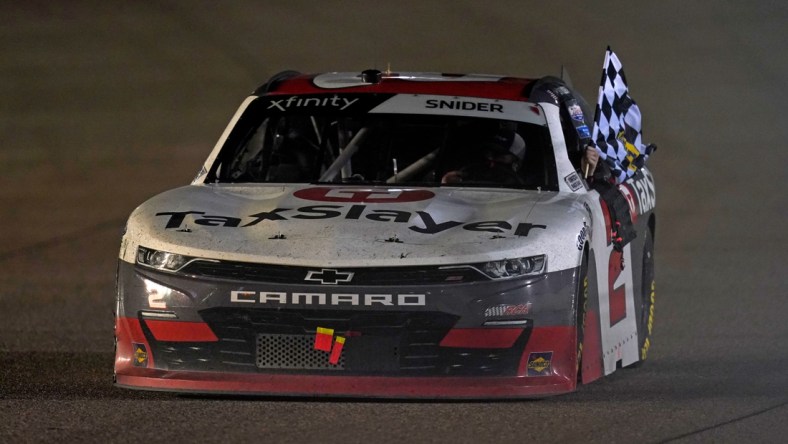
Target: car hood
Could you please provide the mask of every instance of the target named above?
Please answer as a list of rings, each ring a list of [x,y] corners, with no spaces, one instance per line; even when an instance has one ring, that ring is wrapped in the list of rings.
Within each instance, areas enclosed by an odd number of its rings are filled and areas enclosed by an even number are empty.
[[[296,185],[292,186],[212,184],[186,186],[160,194],[137,208],[129,219],[120,257],[132,263],[137,245],[192,256],[217,259],[323,267],[388,266],[470,263],[547,253],[553,271],[558,263],[577,264],[577,236],[586,222],[587,213],[575,194],[537,191],[454,188],[414,188]]]

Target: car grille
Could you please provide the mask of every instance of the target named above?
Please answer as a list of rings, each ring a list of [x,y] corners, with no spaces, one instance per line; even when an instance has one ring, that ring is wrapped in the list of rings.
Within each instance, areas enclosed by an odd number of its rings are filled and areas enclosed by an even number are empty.
[[[334,365],[330,364],[325,352],[313,348],[314,337],[303,335],[269,334],[258,334],[256,342],[256,366],[261,369],[311,369],[334,370],[343,370],[345,366],[345,354],[341,354],[338,363]]]
[[[192,370],[271,373],[381,375],[401,376],[462,375],[484,376],[511,375],[516,373],[520,356],[530,333],[528,328],[510,349],[475,349],[440,347],[440,342],[457,321],[457,316],[439,312],[364,312],[344,310],[284,310],[249,308],[222,308],[203,309],[200,314],[218,338],[218,342],[204,343],[156,342],[144,326],[157,368]],[[317,327],[334,329],[334,338],[343,335],[346,339],[338,364],[329,364],[329,353],[313,349]]]
[[[348,282],[337,281],[325,282],[334,285],[364,285],[368,286],[385,285],[413,285],[463,283],[490,280],[473,266],[446,267],[430,266],[411,267],[341,268],[341,273],[353,273],[352,281]],[[227,261],[216,261],[196,260],[186,265],[179,273],[202,277],[247,281],[275,283],[294,283],[305,282],[306,278],[310,272],[321,272],[320,268],[314,268]]]

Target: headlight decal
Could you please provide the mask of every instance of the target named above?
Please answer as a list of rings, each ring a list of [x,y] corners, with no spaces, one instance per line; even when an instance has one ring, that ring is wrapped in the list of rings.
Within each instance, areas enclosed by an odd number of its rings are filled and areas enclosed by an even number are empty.
[[[480,269],[484,274],[493,279],[501,279],[525,276],[530,276],[539,275],[546,272],[546,255],[538,255],[529,257],[492,261],[482,264]]]
[[[137,251],[136,262],[139,264],[152,268],[167,271],[178,271],[191,261],[195,259],[194,258],[177,254],[151,249],[139,246]]]

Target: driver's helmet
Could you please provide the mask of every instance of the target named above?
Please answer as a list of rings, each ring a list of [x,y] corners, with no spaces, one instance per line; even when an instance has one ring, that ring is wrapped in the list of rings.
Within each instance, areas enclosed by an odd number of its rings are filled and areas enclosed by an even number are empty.
[[[486,160],[491,160],[500,163],[510,165],[515,172],[519,167],[524,157],[526,147],[524,139],[517,132],[512,129],[501,129],[491,136],[488,140],[484,141],[481,148]]]
[[[483,183],[520,184],[522,180],[518,173],[525,154],[526,146],[524,139],[513,129],[500,129],[482,139],[477,146],[475,155],[471,163],[457,170],[450,171],[443,176],[442,183],[456,183],[460,182]]]

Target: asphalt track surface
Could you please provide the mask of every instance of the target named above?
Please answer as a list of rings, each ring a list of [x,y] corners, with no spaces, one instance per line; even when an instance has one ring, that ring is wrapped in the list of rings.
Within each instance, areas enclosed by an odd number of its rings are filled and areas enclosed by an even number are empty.
[[[181,1],[137,2],[0,1],[0,442],[72,441],[89,442],[255,442],[783,442],[788,431],[787,200],[785,196],[788,87],[788,8],[783,2],[587,2],[459,1],[337,2],[279,1],[226,3]],[[565,64],[577,86],[593,101],[606,45],[618,52],[644,117],[645,137],[661,146],[650,162],[658,184],[656,324],[649,361],[638,370],[625,369],[569,395],[534,401],[476,402],[429,402],[331,399],[211,398],[122,390],[111,386],[113,284],[121,228],[131,209],[154,194],[190,181],[245,94],[279,70],[321,71],[392,67],[395,71],[481,72],[527,76],[554,74]]]

